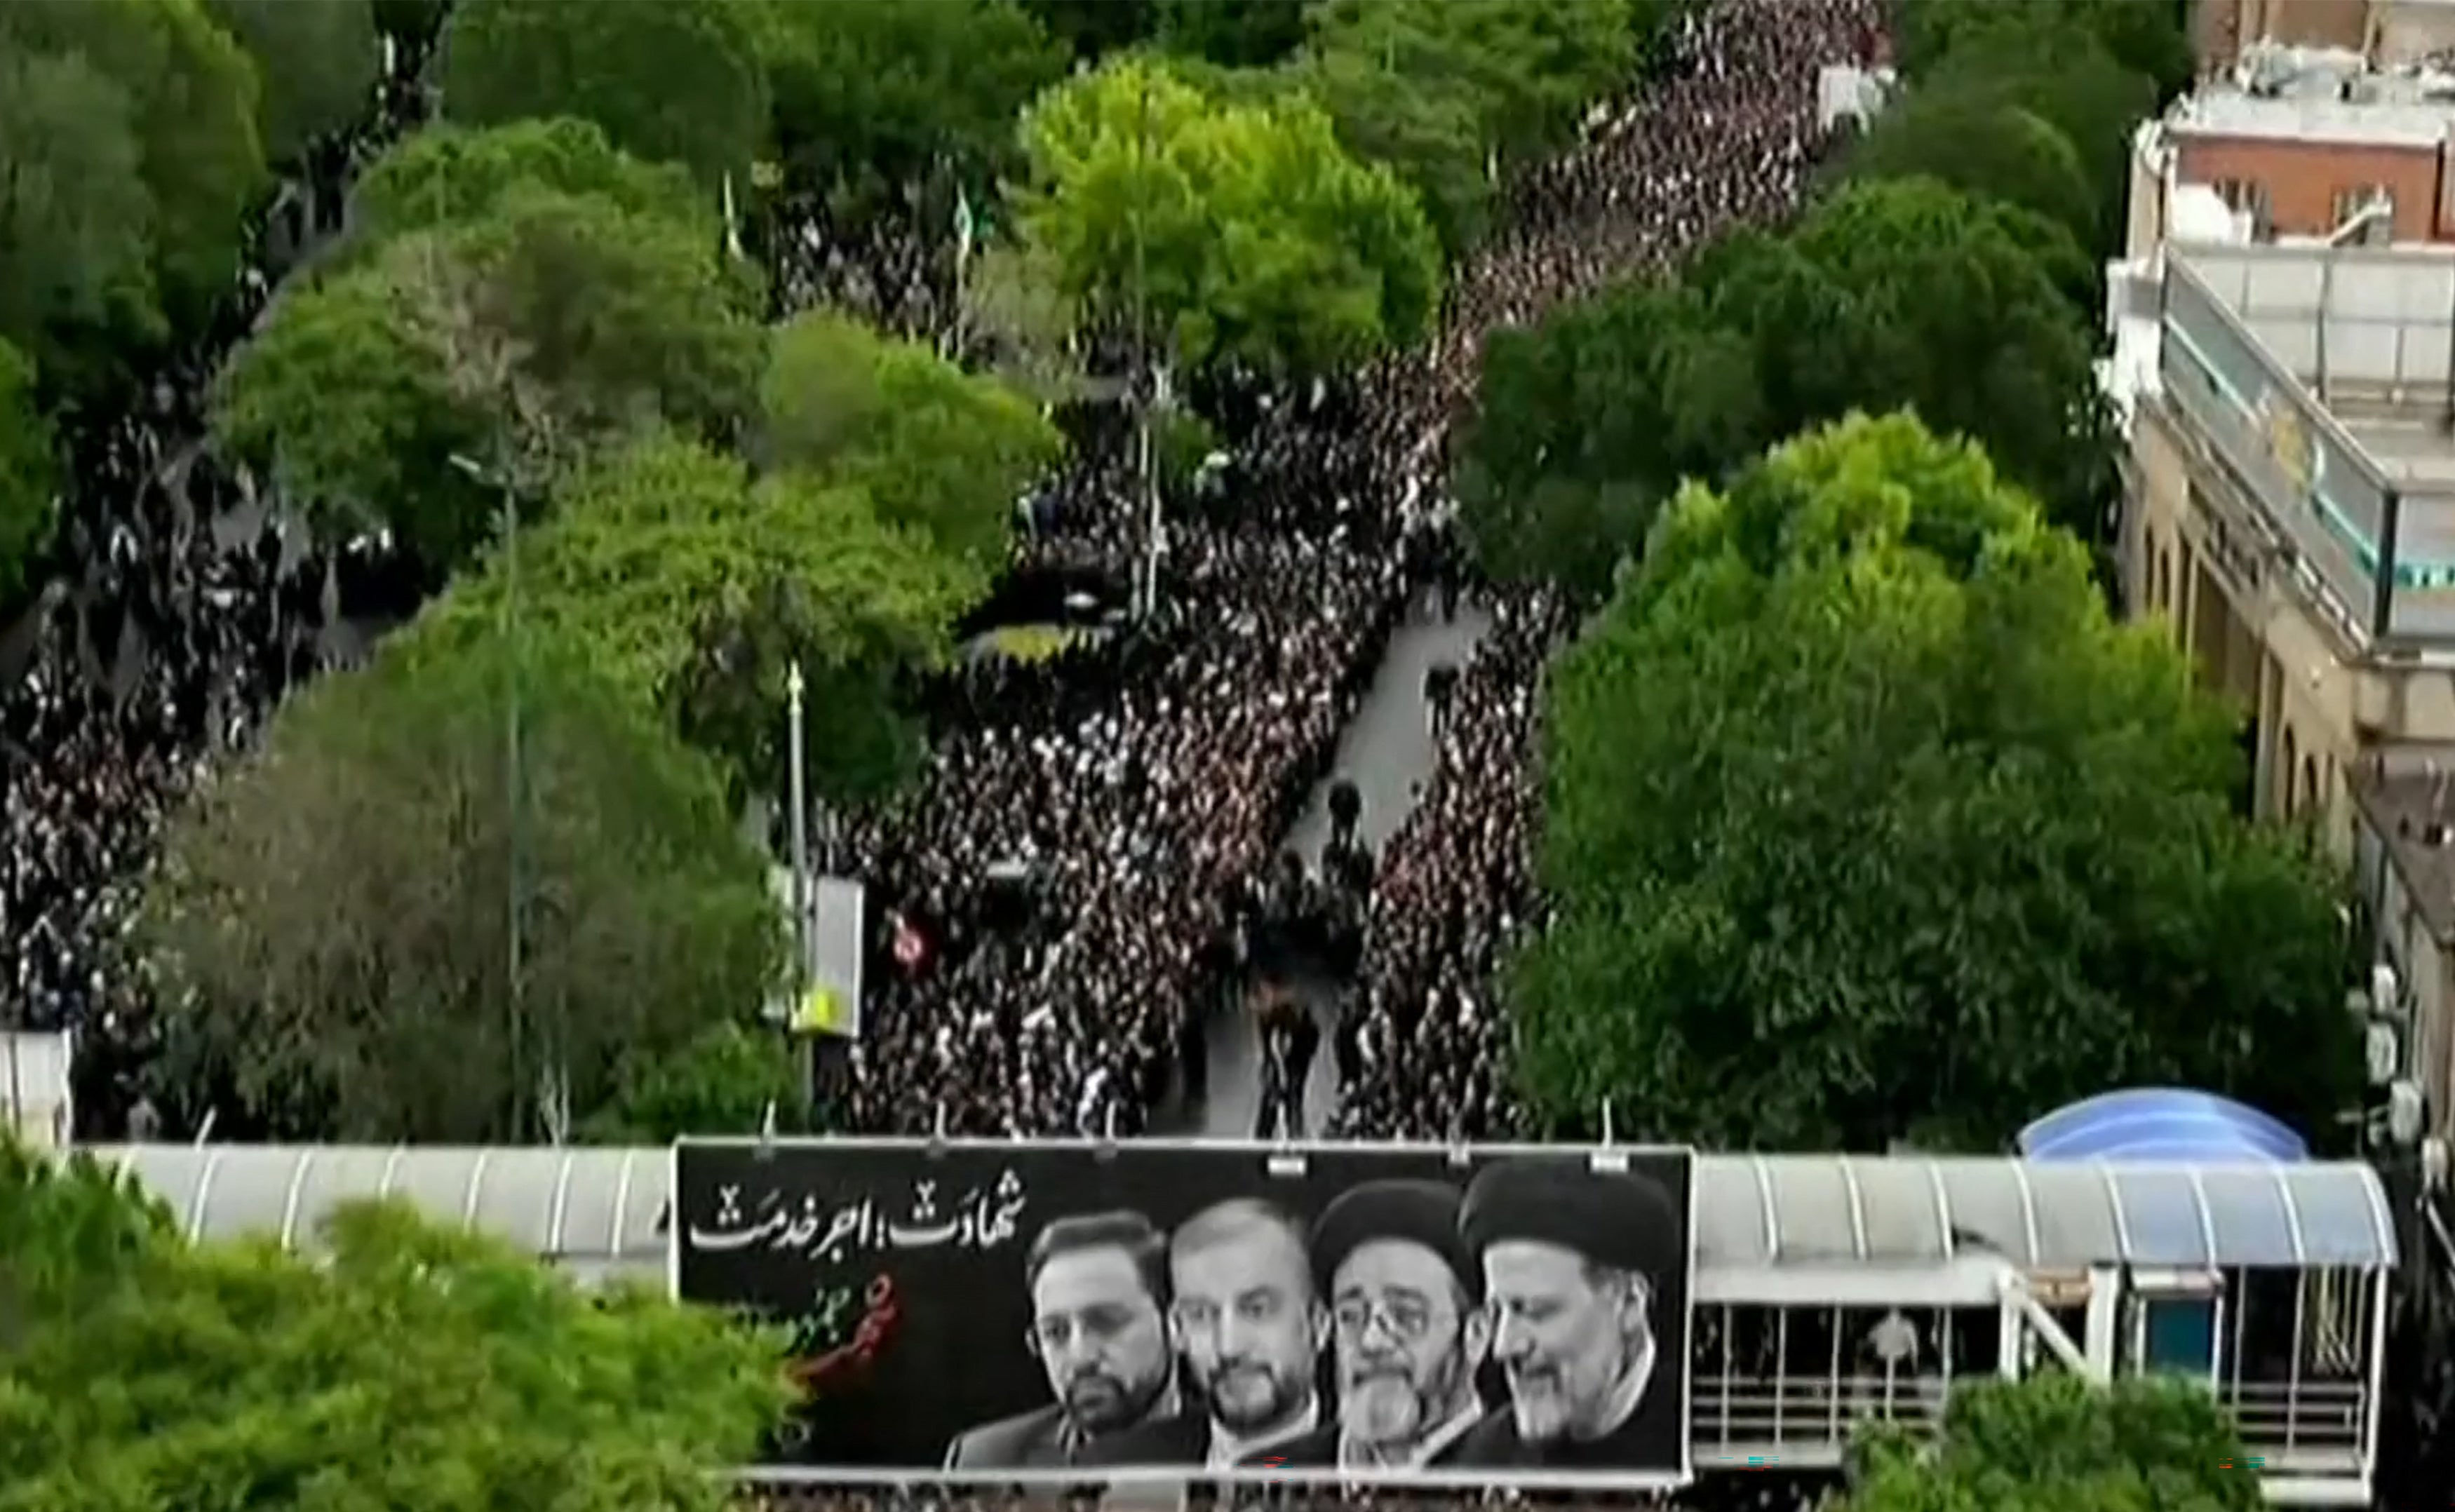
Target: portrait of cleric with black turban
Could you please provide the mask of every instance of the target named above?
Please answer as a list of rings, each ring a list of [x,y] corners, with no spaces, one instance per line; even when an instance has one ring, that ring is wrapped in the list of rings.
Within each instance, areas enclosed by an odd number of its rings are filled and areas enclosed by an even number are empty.
[[[1597,1472],[1678,1465],[1685,1433],[1684,1340],[1658,1350],[1656,1306],[1667,1278],[1685,1263],[1684,1224],[1661,1184],[1637,1174],[1595,1168],[1584,1160],[1536,1158],[1506,1159],[1481,1169],[1465,1191],[1457,1234],[1476,1267],[1488,1322],[1490,1359],[1506,1383],[1508,1400],[1463,1435],[1451,1462],[1462,1466]]]

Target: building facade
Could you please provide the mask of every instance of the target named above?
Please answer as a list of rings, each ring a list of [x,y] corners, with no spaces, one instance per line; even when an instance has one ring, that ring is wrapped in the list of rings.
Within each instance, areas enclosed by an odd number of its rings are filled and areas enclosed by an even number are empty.
[[[2206,681],[2244,709],[2256,810],[2271,816],[2307,819],[2338,853],[2350,854],[2353,838],[2348,776],[2365,756],[2386,747],[2455,744],[2455,393],[2448,386],[2450,350],[2455,350],[2455,256],[2436,249],[2168,245],[2135,300],[2154,302],[2154,368],[2131,397],[2127,493],[2119,550],[2126,601],[2192,654]]]
[[[2393,243],[2455,241],[2455,72],[2431,67],[2374,68],[2358,52],[2260,44],[2245,51],[2229,71],[2176,104],[2142,135],[2134,186],[2134,208],[2151,211],[2182,187],[2211,189],[2241,220],[2241,236],[2253,241],[2331,236],[2373,206],[2384,207],[2374,239]],[[2141,177],[2161,192],[2143,202]]]
[[[2244,47],[2265,40],[2295,47],[2343,50],[2364,55],[2374,68],[2406,67],[2455,50],[2455,0],[2197,0],[2195,40],[2203,77],[2231,68]]]

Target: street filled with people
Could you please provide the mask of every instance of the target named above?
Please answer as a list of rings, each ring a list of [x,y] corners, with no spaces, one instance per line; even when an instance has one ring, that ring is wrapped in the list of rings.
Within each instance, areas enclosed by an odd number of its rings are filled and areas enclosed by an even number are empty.
[[[1227,518],[1177,518],[1167,528],[1161,610],[1145,631],[1050,662],[977,670],[972,717],[943,735],[922,795],[889,815],[853,826],[855,869],[929,946],[922,965],[892,973],[845,1089],[855,1128],[993,1134],[1139,1132],[1181,1075],[1186,1025],[1239,1004],[1255,973],[1257,910],[1240,905],[1279,866],[1281,839],[1319,780],[1391,634],[1457,555],[1443,500],[1449,430],[1470,399],[1482,337],[1616,277],[1676,258],[1735,221],[1776,217],[1794,206],[1818,149],[1813,87],[1819,66],[1860,56],[1874,33],[1872,6],[1721,4],[1689,21],[1664,80],[1597,116],[1579,149],[1512,186],[1508,227],[1460,276],[1439,338],[1353,382],[1294,393],[1263,411],[1233,464]],[[1539,906],[1529,877],[1536,677],[1568,621],[1552,595],[1471,589],[1495,628],[1458,676],[1432,777],[1377,865],[1353,1035],[1366,1068],[1334,1122],[1348,1136],[1482,1137],[1512,1132],[1491,981],[1501,953]],[[1111,425],[1054,494],[1040,550],[1101,562],[1125,581],[1145,538],[1125,427]],[[1009,893],[1024,917],[993,925]]]
[[[1206,504],[1170,511],[1151,614],[1049,661],[979,661],[945,695],[925,781],[883,812],[847,816],[839,863],[870,886],[874,915],[919,943],[886,974],[838,1092],[842,1122],[859,1129],[1002,1134],[1138,1132],[1186,1085],[1204,1024],[1276,969],[1264,907],[1285,833],[1329,765],[1390,637],[1410,613],[1458,592],[1464,569],[1445,498],[1449,429],[1469,404],[1482,337],[1616,277],[1674,259],[1730,223],[1784,213],[1815,154],[1814,73],[1866,50],[1873,10],[1855,0],[1812,9],[1723,3],[1685,21],[1660,79],[1593,115],[1580,146],[1508,185],[1502,229],[1456,277],[1437,338],[1347,382],[1236,386],[1215,406],[1241,420]],[[117,948],[164,816],[216,755],[241,747],[288,688],[355,648],[337,587],[345,546],[304,539],[272,489],[201,443],[203,395],[224,352],[257,323],[280,275],[337,232],[349,175],[419,111],[415,59],[397,59],[366,129],[320,150],[263,219],[258,251],[208,342],[161,372],[143,409],[73,436],[74,483],[55,576],[11,638],[5,889],[8,1022],[85,1033],[90,1069],[115,1068],[94,1108],[135,1111],[150,998],[144,963]],[[1365,950],[1339,1037],[1352,1080],[1333,1126],[1344,1135],[1483,1136],[1512,1129],[1491,981],[1502,949],[1539,906],[1528,877],[1535,678],[1567,622],[1548,594],[1463,586],[1494,629],[1445,690],[1435,769],[1365,885]],[[952,253],[907,232],[833,243],[818,207],[785,207],[774,240],[781,304],[840,300],[923,338],[950,337]],[[1077,461],[1037,494],[1022,555],[1132,582],[1150,547],[1129,422],[1115,404],[1072,415]]]
[[[9,1055],[0,1183],[35,1340],[0,1382],[51,1414],[26,1506],[79,1508],[97,1463],[147,1505],[210,1458],[242,1480],[445,1502],[848,1512],[1077,1506],[1796,1510],[1911,1463],[1842,1441],[1861,1420],[1941,1427],[2003,1378],[2127,1402],[2013,1359],[2009,1303],[1761,1301],[1732,1284],[1727,1150],[1994,1149],[2037,1108],[2088,1098],[2104,1067],[2055,1045],[1929,1113],[1928,1027],[1998,1013],[1958,950],[1816,953],[1802,897],[1854,908],[1852,940],[1956,901],[1877,840],[1862,870],[1849,797],[1736,766],[1853,772],[1959,856],[1964,793],[1895,792],[1895,772],[1978,777],[2065,737],[1941,717],[1864,750],[1849,688],[1793,730],[1769,710],[1862,642],[1880,685],[1990,661],[1951,634],[2003,619],[2083,691],[2120,683],[2088,540],[2033,465],[2077,425],[2104,249],[2074,229],[1865,141],[1925,96],[1966,106],[1977,162],[2008,140],[2095,167],[2188,77],[2134,7],[1907,9],[1883,0],[940,0],[889,7],[844,0],[334,0],[308,7],[0,8],[0,89],[41,83],[0,179],[62,188],[52,221],[28,197],[1,237],[32,272],[0,307],[0,1026]],[[2201,800],[2210,710],[2181,696],[2122,731],[2138,771],[2002,798],[2013,829],[2074,793],[2207,826],[2076,825],[2039,897],[2131,948],[2176,916],[2166,974],[2036,952],[2070,1035],[2255,1102],[2275,1043],[2311,1046],[2309,1127],[2364,1094],[2281,1006],[2258,1054],[2200,1044],[2247,983],[2341,1024],[2331,887]],[[1917,513],[1947,507],[2039,566],[1999,584],[1917,538]],[[2234,980],[2204,966],[2236,896],[2259,897],[2278,938]],[[73,1094],[30,1108],[20,1031],[58,1038]],[[1884,595],[1914,576],[1925,595],[2007,612],[1931,615],[1917,660]],[[2025,376],[1996,417],[1951,411],[1954,364]],[[1848,324],[1870,374],[1816,372],[1801,309]],[[1761,1057],[1768,1022],[1838,1003],[1814,1057]],[[2126,1003],[2210,981],[2136,1036]],[[1925,283],[1952,260],[1978,271],[1926,320]],[[2054,708],[2087,750],[2109,696]],[[2099,876],[2157,878],[2154,897],[2083,898]]]
[[[166,817],[216,758],[246,747],[286,692],[335,659],[335,641],[347,641],[333,574],[353,554],[351,544],[310,540],[262,482],[206,445],[209,388],[233,347],[258,326],[280,281],[343,232],[347,189],[358,171],[423,116],[418,58],[396,52],[361,127],[315,141],[250,230],[248,260],[202,336],[160,364],[128,412],[79,416],[61,438],[67,460],[59,543],[47,578],[0,640],[0,938],[8,941],[0,1025],[80,1033],[86,1066],[114,1124],[142,1101],[133,1079],[149,1042],[152,995],[145,964],[123,947]]]

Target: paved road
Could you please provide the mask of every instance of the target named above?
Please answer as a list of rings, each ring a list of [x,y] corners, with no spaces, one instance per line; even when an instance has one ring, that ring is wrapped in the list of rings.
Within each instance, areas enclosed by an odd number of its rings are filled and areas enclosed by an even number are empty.
[[[1377,855],[1411,810],[1420,784],[1430,773],[1433,756],[1422,689],[1425,672],[1440,659],[1463,667],[1489,626],[1488,616],[1473,607],[1462,607],[1454,624],[1445,624],[1435,615],[1414,617],[1395,634],[1364,700],[1340,739],[1336,768],[1316,791],[1285,842],[1316,863],[1328,835],[1327,793],[1330,783],[1343,775],[1357,785],[1365,802],[1359,832]],[[1209,1099],[1196,1119],[1190,1109],[1179,1118],[1183,1132],[1208,1138],[1248,1138],[1251,1134],[1259,1095],[1259,1048],[1248,1018],[1222,1014],[1212,1024],[1209,1039]],[[1308,1001],[1324,1028],[1324,1041],[1312,1068],[1305,1104],[1309,1124],[1316,1132],[1327,1120],[1336,1100],[1336,1074],[1329,1038],[1336,1007],[1325,986],[1307,993]]]

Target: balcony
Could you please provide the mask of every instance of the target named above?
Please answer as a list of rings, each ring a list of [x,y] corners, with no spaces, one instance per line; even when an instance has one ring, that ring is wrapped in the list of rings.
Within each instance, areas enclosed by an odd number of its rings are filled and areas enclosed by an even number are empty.
[[[2364,650],[2390,659],[2455,653],[2455,256],[2439,249],[2273,246],[2168,249],[2163,278],[2158,377],[2168,413],[2261,514],[2265,533],[2283,546],[2308,592]]]

